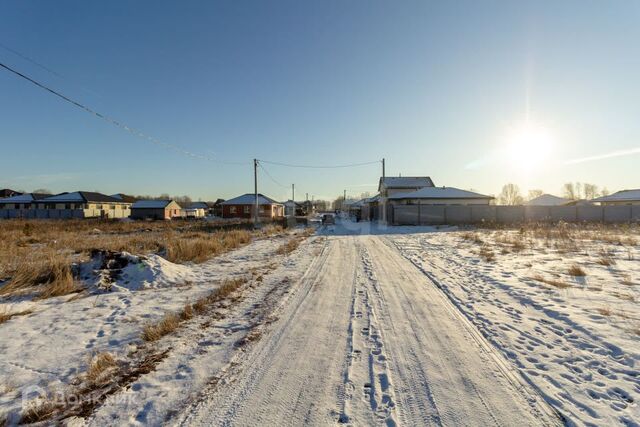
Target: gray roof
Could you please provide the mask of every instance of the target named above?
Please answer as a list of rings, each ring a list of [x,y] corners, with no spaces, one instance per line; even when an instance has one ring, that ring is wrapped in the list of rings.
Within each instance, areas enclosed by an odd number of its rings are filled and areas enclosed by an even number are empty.
[[[132,205],[132,209],[163,209],[167,207],[174,200],[139,200]]]
[[[493,199],[493,197],[473,192],[452,187],[426,187],[419,190],[411,192],[394,194],[388,197],[390,199]]]
[[[205,202],[200,201],[198,202],[194,202],[190,204],[187,208],[192,209],[209,209],[209,205]]]
[[[591,201],[596,202],[625,202],[640,201],[640,189],[631,189],[619,191],[610,195],[596,198]]]
[[[534,198],[527,202],[526,204],[532,206],[560,206],[565,205],[572,201],[569,199],[560,197],[549,194],[544,194]]]
[[[388,177],[380,178],[379,183],[379,191],[383,183],[388,188],[414,188],[433,187],[434,184],[431,178],[427,176],[423,177]]]
[[[64,193],[47,197],[41,200],[45,202],[66,203],[64,202],[77,203],[95,202],[104,203],[123,203],[123,201],[110,196],[95,192],[77,191],[78,192]]]
[[[223,205],[251,205],[255,204],[255,193],[247,193],[232,199],[227,200],[221,203]],[[259,205],[269,205],[276,204],[281,205],[282,203],[276,201],[268,197],[258,193],[258,201]]]
[[[0,203],[27,203],[32,202],[35,200],[40,200],[51,196],[50,194],[32,193],[25,193],[27,194],[22,194],[6,198],[0,199]]]

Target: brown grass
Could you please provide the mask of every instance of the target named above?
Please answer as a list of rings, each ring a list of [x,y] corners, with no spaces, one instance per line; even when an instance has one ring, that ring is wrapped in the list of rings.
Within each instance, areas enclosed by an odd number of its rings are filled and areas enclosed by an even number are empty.
[[[495,261],[495,253],[488,246],[484,245],[480,248],[479,254],[482,259],[486,262],[491,262]]]
[[[180,324],[181,321],[180,316],[174,313],[166,313],[157,323],[150,323],[144,326],[142,334],[142,340],[150,342],[156,341],[166,335],[176,330]]]
[[[479,234],[474,232],[466,232],[462,234],[462,238],[467,241],[469,241],[476,244],[483,244],[483,241]]]
[[[287,255],[297,249],[301,242],[301,238],[292,238],[287,242],[281,245],[281,246],[277,248],[276,253],[279,255]]]
[[[189,320],[196,315],[201,315],[206,313],[212,305],[229,297],[249,280],[246,276],[225,280],[219,287],[207,295],[198,299],[195,303],[191,304],[187,303],[179,313],[166,313],[159,321],[148,324],[144,326],[141,337],[144,341],[151,342],[156,341],[165,336],[175,331],[179,327],[182,322]]]
[[[624,275],[622,279],[622,284],[626,285],[627,286],[633,286],[634,284],[632,280],[631,281],[631,276],[627,274],[628,275]]]
[[[33,311],[31,310],[26,310],[15,312],[10,312],[3,308],[0,312],[0,324],[1,324],[7,321],[16,316],[20,316],[27,315],[33,313]]]
[[[581,267],[576,264],[574,264],[568,269],[567,273],[572,276],[577,277],[583,277],[587,275],[587,274]]]
[[[564,289],[573,286],[565,282],[555,279],[546,278],[540,274],[536,274],[533,278],[535,280],[549,285],[559,289]]]
[[[610,307],[602,307],[595,310],[602,316],[607,316],[607,317],[612,315],[612,311]]]
[[[118,365],[116,360],[109,352],[103,352],[95,355],[91,360],[85,376],[86,381],[92,386],[104,384],[104,383],[108,382],[110,376]]]
[[[91,252],[97,250],[120,252],[124,251],[134,254],[158,253],[173,262],[202,262],[248,243],[255,237],[271,236],[283,232],[282,226],[270,224],[259,230],[248,230],[250,224],[242,221],[231,223],[218,223],[202,221],[168,221],[146,222],[86,220],[2,220],[0,224],[0,281],[6,281],[0,288],[0,296],[33,293],[43,298],[63,295],[79,291],[81,287],[74,281],[72,264],[88,260]]]

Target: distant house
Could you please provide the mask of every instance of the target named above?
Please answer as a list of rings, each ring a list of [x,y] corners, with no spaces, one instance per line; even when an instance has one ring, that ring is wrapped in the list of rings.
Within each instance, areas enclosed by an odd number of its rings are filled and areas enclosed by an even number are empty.
[[[631,189],[629,190],[625,190],[619,191],[610,195],[597,198],[593,199],[592,202],[597,203],[601,205],[640,205],[640,189]]]
[[[172,200],[139,200],[132,205],[131,210],[131,219],[152,219],[157,220],[164,219],[169,220],[175,218],[180,218],[182,215],[182,209],[179,204]]]
[[[416,191],[401,193],[396,193],[388,197],[389,204],[406,204],[413,205],[417,204],[426,205],[488,205],[494,197],[452,187],[425,187]]]
[[[0,198],[5,198],[21,195],[22,193],[9,189],[0,189]]]
[[[76,192],[64,193],[49,196],[36,201],[37,209],[45,211],[44,217],[49,218],[127,218],[130,214],[131,203],[103,194],[95,192],[77,191]]]
[[[222,202],[222,218],[245,218],[249,219],[253,217],[255,206],[255,194],[248,193],[241,196]],[[267,218],[272,219],[284,217],[284,205],[262,194],[258,194],[259,214],[259,218]]]
[[[308,208],[307,204],[303,203],[295,202],[291,200],[286,200],[288,201],[284,202],[285,216],[305,216]]]
[[[182,216],[189,218],[202,218],[209,214],[209,205],[205,202],[193,202],[187,206],[182,208]]]
[[[379,181],[378,191],[380,196],[384,198],[392,196],[394,194],[401,193],[405,193],[418,190],[427,187],[434,187],[434,183],[430,177],[424,176],[426,177],[381,177]]]
[[[561,206],[569,204],[573,200],[565,198],[556,196],[549,194],[543,194],[528,201],[525,205],[534,206]]]
[[[35,217],[35,212],[36,206],[35,202],[44,198],[51,196],[50,194],[30,193],[26,193],[0,199],[0,218],[6,219],[11,218],[24,218]]]
[[[223,211],[222,203],[226,200],[218,198],[213,204],[213,205],[210,210],[211,214],[216,217],[222,217]]]

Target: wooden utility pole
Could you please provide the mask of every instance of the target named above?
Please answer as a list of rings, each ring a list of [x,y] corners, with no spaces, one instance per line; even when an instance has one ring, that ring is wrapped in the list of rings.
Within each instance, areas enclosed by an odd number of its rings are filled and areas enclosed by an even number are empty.
[[[387,214],[386,210],[386,197],[382,194],[380,194],[380,199],[382,206],[382,213],[381,218],[383,223],[386,223],[387,217],[386,219]],[[385,160],[383,157],[382,162],[382,183],[384,183],[385,177]]]
[[[296,206],[295,201],[295,184],[292,184],[292,205],[293,203],[292,210],[292,217],[295,217]]]
[[[258,228],[259,218],[259,210],[258,189],[257,172],[258,160],[254,158],[254,194],[255,198],[254,217],[254,227]]]

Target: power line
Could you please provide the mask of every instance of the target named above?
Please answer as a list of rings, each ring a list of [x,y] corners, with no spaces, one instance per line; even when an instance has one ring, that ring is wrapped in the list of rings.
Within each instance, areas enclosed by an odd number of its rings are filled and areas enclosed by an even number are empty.
[[[342,168],[355,167],[376,164],[382,162],[379,160],[367,162],[337,165],[308,165],[294,164],[278,162],[257,159],[262,163],[265,163],[275,165],[297,168],[325,169]]]
[[[108,116],[94,110],[68,97],[57,91],[46,86],[18,71],[0,62],[0,66],[10,72],[26,80],[40,88],[89,113],[114,125],[125,130],[134,135],[153,143],[176,151],[189,157],[198,158],[222,164],[241,165],[245,165],[249,162],[243,162],[223,161],[191,152],[182,148],[159,140]]]
[[[270,175],[270,174],[258,160],[258,164],[260,168],[264,171],[268,178],[272,181],[277,185],[281,187],[289,189],[288,188],[290,187],[288,185],[284,185],[282,184]]]

